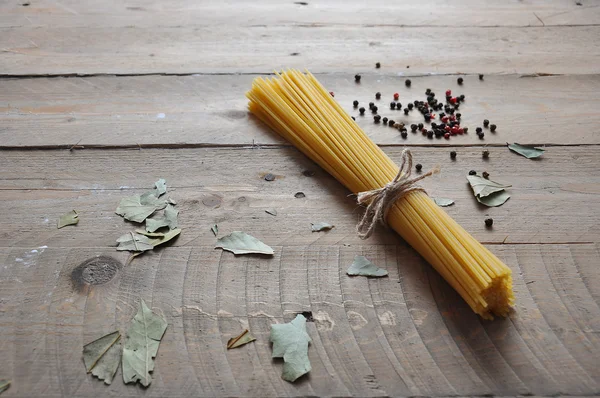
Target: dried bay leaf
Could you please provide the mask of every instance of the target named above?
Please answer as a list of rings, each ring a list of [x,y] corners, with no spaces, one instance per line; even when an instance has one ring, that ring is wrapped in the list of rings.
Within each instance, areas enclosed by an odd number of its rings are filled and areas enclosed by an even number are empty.
[[[141,195],[135,195],[123,198],[115,212],[130,221],[141,223],[148,217],[158,210],[164,209],[166,207],[167,203],[163,200],[158,199],[152,192]]]
[[[119,365],[121,361],[122,349],[120,342],[115,342],[108,350],[100,359],[92,370],[92,375],[97,377],[99,380],[103,380],[105,384],[110,385],[118,369]]]
[[[162,178],[155,182],[155,195],[156,197],[160,197],[162,194],[166,193],[167,189],[166,184],[166,180]]]
[[[7,380],[0,380],[0,394],[7,390],[10,386],[11,385],[11,381]]]
[[[74,225],[78,223],[79,222],[79,218],[77,213],[74,209],[72,211],[60,216],[57,225],[57,229],[59,229],[69,225]]]
[[[135,232],[139,234],[144,235],[148,237],[159,238],[164,238],[165,234],[166,233],[158,232],[148,232],[142,229],[136,229]]]
[[[317,232],[327,230],[334,228],[334,225],[331,224],[326,222],[319,222],[315,223],[311,223],[311,228],[312,232]]]
[[[485,197],[481,197],[475,196],[478,202],[490,207],[496,207],[501,205],[505,203],[510,197],[510,196],[506,191],[502,190],[503,191],[495,192]]]
[[[178,222],[177,218],[179,212],[171,204],[167,204],[164,210],[164,215],[146,219],[146,232],[154,232],[158,229],[164,227],[169,227],[170,231],[178,227]]]
[[[514,152],[529,159],[536,158],[544,154],[545,150],[540,148],[530,147],[524,146],[517,143],[507,144],[509,149]]]
[[[175,229],[168,231],[170,232],[165,233],[163,237],[155,238],[157,239],[152,239],[150,240],[150,244],[153,248],[157,246],[165,243],[173,239],[178,236],[181,232],[181,228],[177,228]]]
[[[116,251],[130,251],[141,252],[153,249],[154,245],[152,244],[152,240],[146,236],[136,233],[130,232],[123,235],[117,239],[118,244]]]
[[[215,247],[232,252],[235,254],[252,254],[252,253],[273,255],[274,253],[273,249],[256,238],[243,232],[235,231],[230,234],[219,239]]]
[[[467,178],[473,190],[475,196],[480,197],[484,197],[489,195],[495,192],[498,192],[510,187],[510,185],[503,185],[488,179],[486,179],[477,175],[468,175]]]
[[[119,331],[116,331],[101,337],[83,346],[83,357],[85,366],[88,373],[90,373],[99,360],[108,350],[108,349],[118,341],[120,337]]]
[[[447,198],[439,198],[435,197],[433,199],[438,206],[443,207],[447,207],[452,205],[455,203],[454,200]]]
[[[271,325],[270,340],[273,344],[272,358],[283,358],[284,362],[282,375],[282,379],[292,382],[311,370],[311,365],[308,356],[308,346],[311,340],[306,330],[306,318],[302,315],[298,314],[295,319],[289,323],[283,324],[275,324]]]
[[[380,268],[371,263],[366,257],[362,256],[356,256],[353,262],[347,271],[347,274],[353,276],[383,277],[388,275],[388,271]]]
[[[227,349],[231,349],[236,348],[249,343],[256,340],[250,333],[249,330],[245,329],[241,334],[236,337],[230,338],[228,341],[227,345]]]
[[[123,379],[126,384],[139,381],[145,387],[149,386],[152,380],[150,373],[154,370],[154,359],[157,354],[161,340],[167,328],[167,323],[165,319],[150,310],[146,305],[144,300],[140,300],[140,305],[137,313],[133,319],[127,333],[127,338],[123,348],[122,363]]]

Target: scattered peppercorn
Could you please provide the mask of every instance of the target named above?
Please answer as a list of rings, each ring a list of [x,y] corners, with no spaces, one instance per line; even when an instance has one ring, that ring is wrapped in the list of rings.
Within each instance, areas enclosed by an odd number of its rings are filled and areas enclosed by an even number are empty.
[[[353,102],[353,106],[356,108],[357,106],[358,108],[359,102],[358,100],[354,100]]]
[[[468,127],[464,127],[463,130],[464,133],[466,134],[468,131]]]
[[[269,181],[274,181],[276,179],[275,175],[271,174],[273,173],[269,173],[264,176],[264,178],[265,180],[271,182]]]
[[[427,137],[430,139],[432,139],[434,135],[434,132],[431,130],[430,129],[427,133]]]
[[[450,137],[450,133],[446,132],[444,135],[445,140],[446,139],[449,139]]]
[[[461,102],[465,100],[465,98],[466,98],[464,94],[461,94],[459,97],[459,98]]]
[[[385,125],[386,123],[387,125],[388,119],[387,117],[383,117],[382,121]]]
[[[373,102],[370,102],[369,105],[369,109],[371,109],[375,106]]]
[[[359,110],[360,114],[363,115],[364,115],[365,111],[365,108],[364,107],[360,107]]]
[[[489,173],[486,171],[485,170],[482,174],[483,178],[488,179],[489,177]]]
[[[375,96],[378,101],[381,97],[381,93],[379,92],[378,91],[375,95]]]
[[[456,151],[451,151],[450,154],[451,159],[456,159],[456,155],[457,155]]]
[[[424,116],[426,122],[430,122],[431,118],[431,114],[427,113],[425,113]]]
[[[477,127],[476,129],[476,133],[479,134],[483,132],[481,131],[483,131],[481,127]]]
[[[483,150],[482,155],[483,158],[485,159],[489,158],[489,151],[487,150]]]
[[[463,83],[463,79],[464,78],[460,77],[457,79],[457,83],[460,85],[464,84]]]
[[[411,129],[413,132],[417,130],[418,126],[415,124],[411,124]]]
[[[399,98],[399,93],[394,93],[393,96],[394,100],[396,100],[396,102]]]
[[[356,74],[354,78],[355,78],[355,82],[358,83],[360,83],[361,79],[361,75],[360,74]]]
[[[430,95],[431,93],[431,89],[429,88],[427,88],[425,92],[426,95]]]
[[[462,115],[461,113],[456,113],[455,117],[456,119],[460,119]]]
[[[492,132],[496,131],[497,126],[495,124],[491,124],[490,127],[490,129]]]
[[[391,127],[393,127],[395,123],[395,121],[390,119],[388,122],[388,125]]]
[[[406,87],[410,87],[411,85],[411,81],[410,79],[406,79],[405,82]]]
[[[415,166],[416,171],[419,172],[420,172],[422,168],[422,164],[418,163]]]
[[[483,124],[483,126],[487,128],[488,127],[490,122],[489,121],[488,119],[484,119]]]
[[[404,139],[406,139],[408,135],[406,131],[402,131],[401,133],[401,137]]]
[[[402,108],[402,105],[399,101],[396,105],[396,109],[399,110],[403,109]]]
[[[373,106],[371,109],[372,113],[375,113],[373,114],[377,113],[378,109],[378,108],[377,106]]]
[[[379,115],[375,115],[374,118],[374,123],[380,123],[381,119],[381,116]]]
[[[475,175],[478,173],[474,170],[470,170],[469,173],[469,175]]]
[[[484,79],[484,75],[483,74],[479,74],[479,80],[483,80]]]
[[[423,129],[424,126],[423,123],[419,123],[418,125],[418,129]]]
[[[480,139],[483,140],[484,138],[484,133],[482,132],[477,134]]]
[[[404,109],[404,114],[407,115],[409,114],[409,109],[407,108]]]
[[[392,109],[392,110],[396,108],[396,104],[395,102],[391,102],[390,105],[390,109]]]
[[[445,96],[447,97],[451,97],[452,93],[453,92],[449,89],[445,92]]]
[[[492,227],[493,223],[493,219],[491,218],[487,218],[486,220],[485,218],[485,223],[486,227]]]
[[[375,65],[375,66],[378,70],[381,66],[380,62],[377,62]]]
[[[413,103],[409,103],[407,106],[409,110],[412,110],[414,106],[414,105]]]

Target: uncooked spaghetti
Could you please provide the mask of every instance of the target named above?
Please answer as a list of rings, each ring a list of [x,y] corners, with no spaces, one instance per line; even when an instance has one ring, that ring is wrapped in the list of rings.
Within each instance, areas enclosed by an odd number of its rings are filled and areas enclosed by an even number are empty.
[[[250,111],[283,137],[289,141],[353,192],[357,194],[383,187],[395,178],[399,170],[398,166],[376,145],[368,137],[312,74],[289,70],[270,79],[256,78],[248,94]],[[427,196],[423,191],[413,190],[398,199],[388,212],[387,223],[429,262],[462,297],[477,314],[487,319],[493,318],[492,314],[506,316],[513,302],[511,270],[460,226]]]

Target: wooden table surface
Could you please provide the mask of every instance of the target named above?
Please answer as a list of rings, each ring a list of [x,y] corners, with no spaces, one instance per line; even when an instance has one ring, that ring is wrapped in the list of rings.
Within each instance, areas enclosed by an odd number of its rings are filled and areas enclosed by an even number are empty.
[[[596,0],[333,1],[53,0],[1,0],[0,9],[0,263],[0,379],[13,380],[4,397],[151,397],[392,396],[600,395],[600,3]],[[405,117],[385,106],[397,90],[403,103],[422,98],[427,87],[442,95],[448,87],[468,97],[460,110],[471,131],[486,117],[499,126],[481,142],[473,132],[446,142],[411,134],[404,141],[395,129],[373,124],[371,116],[357,119],[360,126],[395,160],[407,145],[424,168],[439,164],[443,173],[424,182],[430,194],[456,200],[446,211],[513,269],[516,305],[509,318],[484,321],[477,317],[440,276],[394,233],[381,229],[367,241],[358,240],[354,229],[360,211],[341,185],[247,113],[244,94],[254,77],[285,67],[309,68],[353,116],[352,100],[373,101],[376,90],[382,92],[381,115],[413,123],[418,116]],[[72,271],[85,260],[103,254],[125,263],[128,254],[115,252],[115,239],[132,228],[113,212],[122,197],[150,189],[158,178],[165,178],[180,211],[182,234],[172,245],[138,257],[104,284],[79,286],[72,281]],[[120,370],[110,387],[86,374],[81,357],[82,345],[116,329],[124,332],[141,298],[169,321],[157,358],[153,384],[148,389],[122,384]],[[270,324],[290,321],[297,313],[312,311],[309,375],[292,384],[281,379],[282,362],[271,359]],[[210,227],[217,222],[221,236],[235,230],[248,232],[275,248],[274,258],[240,257],[216,249]],[[469,170],[488,171],[496,181],[512,184],[510,201],[498,208],[482,208],[476,203],[464,177]],[[355,255],[365,255],[390,274],[383,279],[350,278],[344,273]],[[531,161],[508,151],[506,141],[547,146],[542,159]],[[225,342],[248,327],[258,341],[227,352]],[[78,226],[56,229],[57,217],[75,208],[81,216]],[[327,221],[337,226],[330,232],[311,233],[310,222]],[[491,151],[488,162],[480,157],[484,144]],[[489,215],[495,219],[492,230],[483,225]],[[361,85],[354,84],[354,73],[362,73]],[[404,87],[405,76],[411,76],[412,88]],[[264,209],[277,209],[277,216],[266,214]],[[277,177],[265,182],[266,172]]]

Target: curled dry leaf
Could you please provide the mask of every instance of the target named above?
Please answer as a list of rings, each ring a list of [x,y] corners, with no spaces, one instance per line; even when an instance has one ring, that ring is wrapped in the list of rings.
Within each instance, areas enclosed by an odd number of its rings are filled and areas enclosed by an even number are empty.
[[[115,212],[130,221],[141,223],[148,217],[158,210],[164,209],[167,205],[166,201],[157,198],[152,191],[141,195],[135,195],[123,198]]]
[[[134,232],[130,232],[123,235],[117,239],[118,246],[117,247],[117,251],[130,251],[141,252],[153,249],[153,246],[149,237]]]
[[[443,207],[447,207],[452,205],[455,203],[454,200],[447,198],[439,198],[435,197],[433,199],[438,206]]]
[[[292,382],[311,370],[311,365],[308,356],[308,346],[311,340],[306,330],[306,318],[302,315],[298,314],[295,319],[289,323],[283,324],[275,324],[271,325],[270,340],[273,344],[272,358],[283,358],[284,362],[282,375],[282,379]]]
[[[74,225],[78,223],[79,222],[79,218],[77,212],[73,210],[61,216],[60,216],[57,224],[57,228],[59,229],[64,227],[68,225]]]
[[[365,257],[363,256],[356,256],[353,262],[347,271],[347,274],[351,276],[356,276],[381,277],[388,275],[388,271],[380,268],[376,266]]]
[[[153,217],[155,218],[146,218],[146,231],[150,232],[154,232],[160,228],[164,227],[168,227],[172,230],[178,227],[178,211],[171,204],[167,204],[164,210],[164,215]]]
[[[83,346],[83,358],[87,373],[91,373],[99,379],[104,380],[105,384],[111,384],[120,362],[121,346],[117,343],[121,336],[119,332],[115,331]]]
[[[544,154],[545,150],[540,148],[530,147],[524,146],[517,143],[512,144],[507,144],[509,149],[514,152],[529,159],[538,157]]]
[[[477,201],[487,206],[494,207],[499,206],[506,202],[511,196],[503,190],[511,185],[503,185],[488,179],[486,179],[476,175],[468,175],[467,178],[472,188]]]
[[[327,230],[334,228],[334,225],[331,224],[326,222],[319,222],[315,223],[311,223],[311,226],[312,232],[317,232]]]
[[[252,254],[252,253],[273,255],[274,253],[273,249],[256,238],[243,232],[235,231],[230,234],[219,239],[216,244],[215,248],[221,248],[236,254]]]

